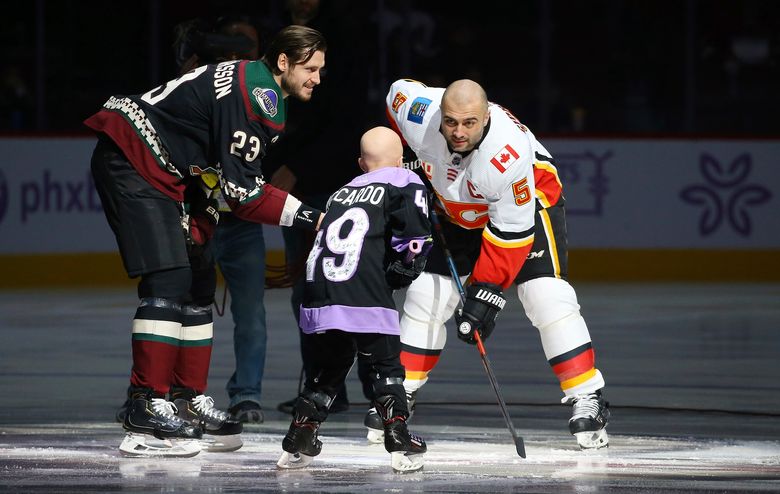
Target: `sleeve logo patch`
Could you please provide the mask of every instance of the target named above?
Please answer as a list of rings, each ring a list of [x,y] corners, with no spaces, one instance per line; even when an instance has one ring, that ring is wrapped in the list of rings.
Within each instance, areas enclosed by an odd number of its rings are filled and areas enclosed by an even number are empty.
[[[411,105],[407,116],[407,120],[418,124],[422,124],[424,116],[429,106],[433,102],[429,98],[419,97],[414,99]]]
[[[262,111],[272,117],[276,117],[278,110],[278,103],[279,99],[277,93],[272,89],[258,88],[253,89],[252,94],[255,98]]]
[[[518,153],[508,144],[507,144],[497,153],[491,158],[490,162],[503,174],[509,166],[516,161],[519,157]]]
[[[402,93],[400,91],[395,94],[391,107],[394,113],[398,113],[398,111],[401,105],[407,100],[407,96]]]

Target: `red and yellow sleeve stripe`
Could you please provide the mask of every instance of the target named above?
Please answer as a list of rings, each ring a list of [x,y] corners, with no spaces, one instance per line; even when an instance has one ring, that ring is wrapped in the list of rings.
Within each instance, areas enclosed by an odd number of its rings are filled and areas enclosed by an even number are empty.
[[[477,281],[498,284],[504,289],[511,285],[526,259],[531,249],[534,240],[533,227],[524,232],[518,233],[506,233],[497,231],[488,224],[483,231],[481,250],[472,273],[472,280]]]

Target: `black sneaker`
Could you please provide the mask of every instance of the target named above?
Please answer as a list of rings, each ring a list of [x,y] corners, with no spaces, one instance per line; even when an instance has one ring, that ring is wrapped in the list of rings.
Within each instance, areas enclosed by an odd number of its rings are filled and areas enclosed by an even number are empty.
[[[257,423],[255,424],[263,423],[264,419],[264,415],[261,406],[255,402],[251,401],[242,401],[233,406],[228,409],[233,418],[243,423]]]
[[[287,414],[292,414],[297,400],[297,396],[289,400],[282,402],[277,405],[277,411]]]

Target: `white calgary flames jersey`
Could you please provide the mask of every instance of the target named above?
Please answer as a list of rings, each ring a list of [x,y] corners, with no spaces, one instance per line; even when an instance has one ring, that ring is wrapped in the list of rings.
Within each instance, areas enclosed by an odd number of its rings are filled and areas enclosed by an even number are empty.
[[[444,88],[431,88],[412,80],[397,80],[391,87],[386,97],[387,113],[392,124],[419,159],[450,221],[469,229],[484,228],[481,252],[472,273],[472,280],[500,284],[505,288],[514,280],[532,246],[537,197],[534,164],[550,155],[529,130],[505,109],[495,104],[489,104],[490,121],[482,140],[475,149],[464,155],[450,150],[440,130],[441,120],[440,104]]]

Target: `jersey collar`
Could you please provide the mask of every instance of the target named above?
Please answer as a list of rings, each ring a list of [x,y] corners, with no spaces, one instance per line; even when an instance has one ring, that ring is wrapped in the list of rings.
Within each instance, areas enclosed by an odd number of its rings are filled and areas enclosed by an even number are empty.
[[[267,66],[261,61],[241,61],[239,68],[239,80],[247,114],[251,120],[255,120],[268,127],[277,131],[282,131],[285,126],[287,109],[285,100],[282,96],[282,91]]]

